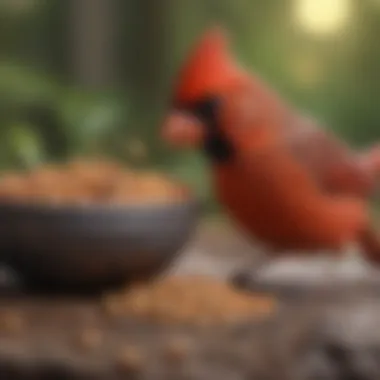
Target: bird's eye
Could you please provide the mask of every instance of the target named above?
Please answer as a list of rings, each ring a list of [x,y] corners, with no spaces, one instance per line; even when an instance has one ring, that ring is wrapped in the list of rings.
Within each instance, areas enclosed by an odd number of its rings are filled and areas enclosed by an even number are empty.
[[[215,118],[217,115],[217,111],[220,105],[220,100],[218,97],[214,96],[209,96],[195,103],[191,106],[192,112],[198,117],[203,120],[208,121]]]

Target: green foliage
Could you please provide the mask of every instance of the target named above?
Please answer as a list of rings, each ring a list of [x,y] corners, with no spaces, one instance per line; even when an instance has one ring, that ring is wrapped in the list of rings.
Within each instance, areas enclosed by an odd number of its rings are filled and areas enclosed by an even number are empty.
[[[157,138],[158,125],[165,112],[175,74],[193,42],[208,25],[218,22],[230,30],[233,50],[245,66],[255,71],[277,89],[291,103],[315,116],[354,145],[362,146],[380,138],[379,118],[380,80],[380,46],[377,41],[380,30],[380,7],[372,0],[351,0],[354,8],[350,24],[345,33],[324,38],[311,35],[295,25],[293,10],[294,0],[192,0],[145,2],[134,0],[109,1],[119,9],[120,16],[115,17],[117,45],[116,49],[115,82],[109,91],[80,87],[77,79],[70,74],[70,42],[64,39],[70,29],[69,8],[75,1],[41,0],[32,12],[16,12],[4,6],[12,1],[8,0],[0,5],[2,23],[0,37],[0,168],[13,167],[30,167],[41,162],[63,160],[73,155],[94,154],[105,154],[132,161],[126,150],[129,139],[140,138],[148,145],[149,159],[139,164],[155,166],[168,171],[188,182],[202,199],[214,207],[209,181],[207,165],[198,154],[177,154],[166,149]],[[65,85],[62,78],[68,79]]]
[[[2,137],[0,141],[0,167],[28,167],[46,161],[52,161],[66,159],[73,155],[104,153],[113,150],[109,145],[110,136],[126,126],[126,102],[117,96],[98,94],[62,85],[43,75],[38,75],[35,71],[12,64],[0,65],[0,133]]]

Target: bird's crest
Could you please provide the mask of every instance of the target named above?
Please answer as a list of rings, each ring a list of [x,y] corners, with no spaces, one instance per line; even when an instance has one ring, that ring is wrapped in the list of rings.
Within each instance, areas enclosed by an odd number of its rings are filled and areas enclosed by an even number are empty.
[[[222,89],[229,80],[238,73],[238,68],[229,55],[227,37],[221,28],[217,27],[213,27],[204,33],[204,34],[193,49],[179,73],[177,80],[177,87],[174,94],[174,100],[178,102],[190,102],[197,99],[202,96],[206,96]]]

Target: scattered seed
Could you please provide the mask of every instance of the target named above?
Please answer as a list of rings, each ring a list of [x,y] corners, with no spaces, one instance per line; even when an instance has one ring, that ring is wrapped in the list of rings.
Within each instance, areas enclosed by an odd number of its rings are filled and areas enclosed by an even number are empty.
[[[137,372],[141,371],[143,364],[143,359],[141,353],[137,348],[133,347],[123,347],[119,353],[117,357],[117,365],[121,372],[128,374]]]
[[[19,333],[23,330],[24,326],[24,321],[22,317],[17,312],[8,310],[9,311],[1,312],[0,315],[0,328],[4,331],[8,333]]]
[[[274,313],[276,306],[275,299],[269,296],[247,294],[222,281],[208,277],[192,276],[182,276],[180,277],[167,277],[149,284],[135,286],[117,294],[110,295],[106,304],[112,305],[109,310],[120,315],[128,315],[142,318],[159,323],[172,324],[184,324],[202,326],[206,327],[211,325],[237,323],[254,318],[265,318]]]
[[[176,338],[169,341],[166,347],[165,354],[166,352],[166,357],[170,362],[174,364],[178,364],[183,361],[185,360],[189,353],[190,348],[190,344],[189,340],[182,338]]]
[[[103,336],[100,330],[99,329],[91,328],[86,328],[86,329],[82,331],[79,337],[79,342],[80,348],[84,349],[87,351],[93,350],[99,348],[101,345],[103,340]]]
[[[109,317],[115,317],[121,315],[123,312],[123,308],[120,301],[118,297],[111,295],[109,295],[102,298],[102,305],[105,312]]]

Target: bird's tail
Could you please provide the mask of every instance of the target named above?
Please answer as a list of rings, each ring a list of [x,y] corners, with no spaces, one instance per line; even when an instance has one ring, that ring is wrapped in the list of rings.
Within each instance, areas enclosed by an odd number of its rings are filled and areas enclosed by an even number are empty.
[[[375,197],[379,195],[380,185],[380,144],[376,144],[361,154],[360,156],[362,164],[366,170],[372,178],[374,187],[372,193]],[[380,266],[380,232],[373,227],[368,227],[360,236],[359,242],[363,250],[363,253],[367,260],[372,263]]]
[[[376,144],[369,149],[360,154],[360,159],[362,164],[366,171],[373,179],[374,184],[375,188],[374,191],[377,192],[380,190],[380,144]]]
[[[362,246],[363,254],[367,261],[377,266],[380,266],[380,234],[373,228],[369,227],[362,233],[359,240],[359,244]]]

